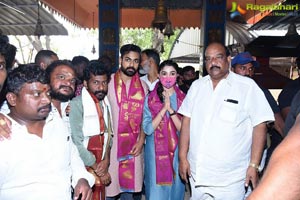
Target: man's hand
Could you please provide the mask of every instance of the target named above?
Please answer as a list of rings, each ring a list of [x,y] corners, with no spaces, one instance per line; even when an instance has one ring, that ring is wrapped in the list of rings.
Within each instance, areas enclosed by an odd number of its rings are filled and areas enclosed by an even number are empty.
[[[8,139],[10,138],[11,130],[11,121],[4,115],[0,113],[0,141],[4,139],[4,138]]]
[[[187,184],[189,176],[191,176],[190,167],[190,165],[187,159],[183,160],[180,160],[179,163],[179,174],[182,180],[184,180]]]
[[[111,181],[111,177],[109,173],[108,172],[101,177],[100,178],[101,183],[105,185],[109,185],[109,184]]]
[[[77,185],[75,186],[74,193],[74,200],[77,200],[79,198],[80,194],[82,195],[81,198],[81,200],[92,200],[92,190],[89,185],[88,181],[85,179],[81,178],[80,180],[79,178]]]
[[[99,164],[98,163],[96,169],[94,171],[97,175],[97,176],[101,177],[105,174],[108,173],[108,169],[109,163],[108,159],[106,159],[102,160]]]
[[[258,177],[258,172],[256,168],[249,166],[247,170],[246,176],[245,187],[248,187],[250,183],[250,181],[251,181],[253,188],[254,189],[255,189],[258,183],[259,178]]]
[[[132,149],[130,153],[131,155],[135,156],[135,157],[140,155],[142,151],[144,142],[144,140],[139,139],[135,144]]]

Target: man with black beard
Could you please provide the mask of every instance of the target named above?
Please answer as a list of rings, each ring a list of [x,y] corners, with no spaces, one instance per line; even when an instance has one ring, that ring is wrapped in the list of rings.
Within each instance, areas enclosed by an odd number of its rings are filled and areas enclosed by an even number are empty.
[[[111,118],[110,105],[106,96],[108,91],[108,83],[110,78],[110,74],[106,69],[104,63],[99,61],[91,61],[83,72],[83,84],[84,86],[80,95],[72,99],[70,103],[71,110],[70,111],[70,122],[72,138],[79,151],[81,157],[86,167],[95,177],[97,181],[93,189],[94,191],[93,200],[105,200],[105,185],[109,184],[111,179],[109,172],[108,174],[109,158],[112,132],[111,125]]]
[[[64,60],[58,60],[53,62],[46,68],[46,72],[50,79],[51,94],[52,100],[52,112],[60,116],[66,124],[68,128],[70,132],[69,115],[69,102],[74,95],[76,81],[77,79],[75,70],[72,68],[72,64],[68,61]]]
[[[140,191],[141,193],[143,182],[143,160],[142,151],[145,138],[145,135],[141,129],[142,116],[144,100],[148,90],[148,88],[145,82],[141,80],[137,72],[141,59],[141,49],[137,46],[132,44],[128,44],[121,47],[120,52],[120,68],[116,73],[112,75],[112,78],[108,85],[108,97],[112,110],[112,118],[114,134],[112,148],[111,148],[109,172],[111,176],[111,183],[107,188],[107,200],[112,200],[120,198],[125,199],[141,198]]]

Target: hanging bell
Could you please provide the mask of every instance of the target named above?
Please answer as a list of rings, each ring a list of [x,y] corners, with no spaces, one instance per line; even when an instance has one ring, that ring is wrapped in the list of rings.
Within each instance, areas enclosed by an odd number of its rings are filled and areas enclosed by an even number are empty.
[[[162,32],[166,25],[168,21],[167,9],[164,4],[164,2],[163,0],[159,0],[158,3],[157,7],[155,11],[155,17],[153,21],[152,22],[152,27],[159,29]]]
[[[40,6],[38,1],[37,3],[38,10],[37,15],[37,21],[36,26],[34,31],[34,35],[38,36],[39,39],[41,35],[44,35],[44,33],[40,17]]]
[[[171,22],[169,19],[165,27],[165,29],[163,33],[166,37],[167,35],[169,39],[171,35],[174,35],[174,33]]]
[[[36,27],[35,28],[34,35],[38,36],[39,39],[41,35],[44,35],[44,33],[40,18],[38,18],[37,21]]]

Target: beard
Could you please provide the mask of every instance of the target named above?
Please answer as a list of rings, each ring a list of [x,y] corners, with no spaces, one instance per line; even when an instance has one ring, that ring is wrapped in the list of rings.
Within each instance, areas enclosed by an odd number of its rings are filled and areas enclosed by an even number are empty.
[[[126,75],[130,77],[134,76],[136,74],[137,70],[133,67],[132,66],[125,68],[121,65],[121,71]]]
[[[52,89],[51,93],[51,97],[54,99],[58,100],[62,102],[66,102],[70,100],[74,95],[74,91],[71,87],[67,86],[60,86],[58,90],[56,90]],[[70,88],[70,90],[73,91],[69,93],[71,94],[64,94],[59,91],[59,89],[66,87],[64,88]]]
[[[99,101],[103,100],[107,94],[107,91],[101,90],[97,91],[96,91],[93,93]]]

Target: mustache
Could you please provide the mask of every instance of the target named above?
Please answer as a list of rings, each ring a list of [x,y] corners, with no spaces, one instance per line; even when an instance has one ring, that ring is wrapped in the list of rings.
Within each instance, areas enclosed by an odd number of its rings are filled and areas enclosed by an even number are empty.
[[[43,109],[47,109],[51,110],[51,104],[48,104],[39,108],[38,109],[37,111],[39,112],[40,111]]]
[[[62,86],[59,86],[59,89],[67,88],[73,91],[73,88],[69,86],[64,85],[60,85]]]
[[[94,95],[101,94],[106,94],[107,92],[103,90],[98,90],[100,91],[96,91],[95,90]]]
[[[212,65],[210,68],[210,70],[211,70],[215,69],[213,68],[220,69],[222,68],[216,65]]]
[[[130,70],[130,69],[134,71],[136,71],[136,69],[134,67],[130,66],[131,67],[127,67],[126,70]]]

